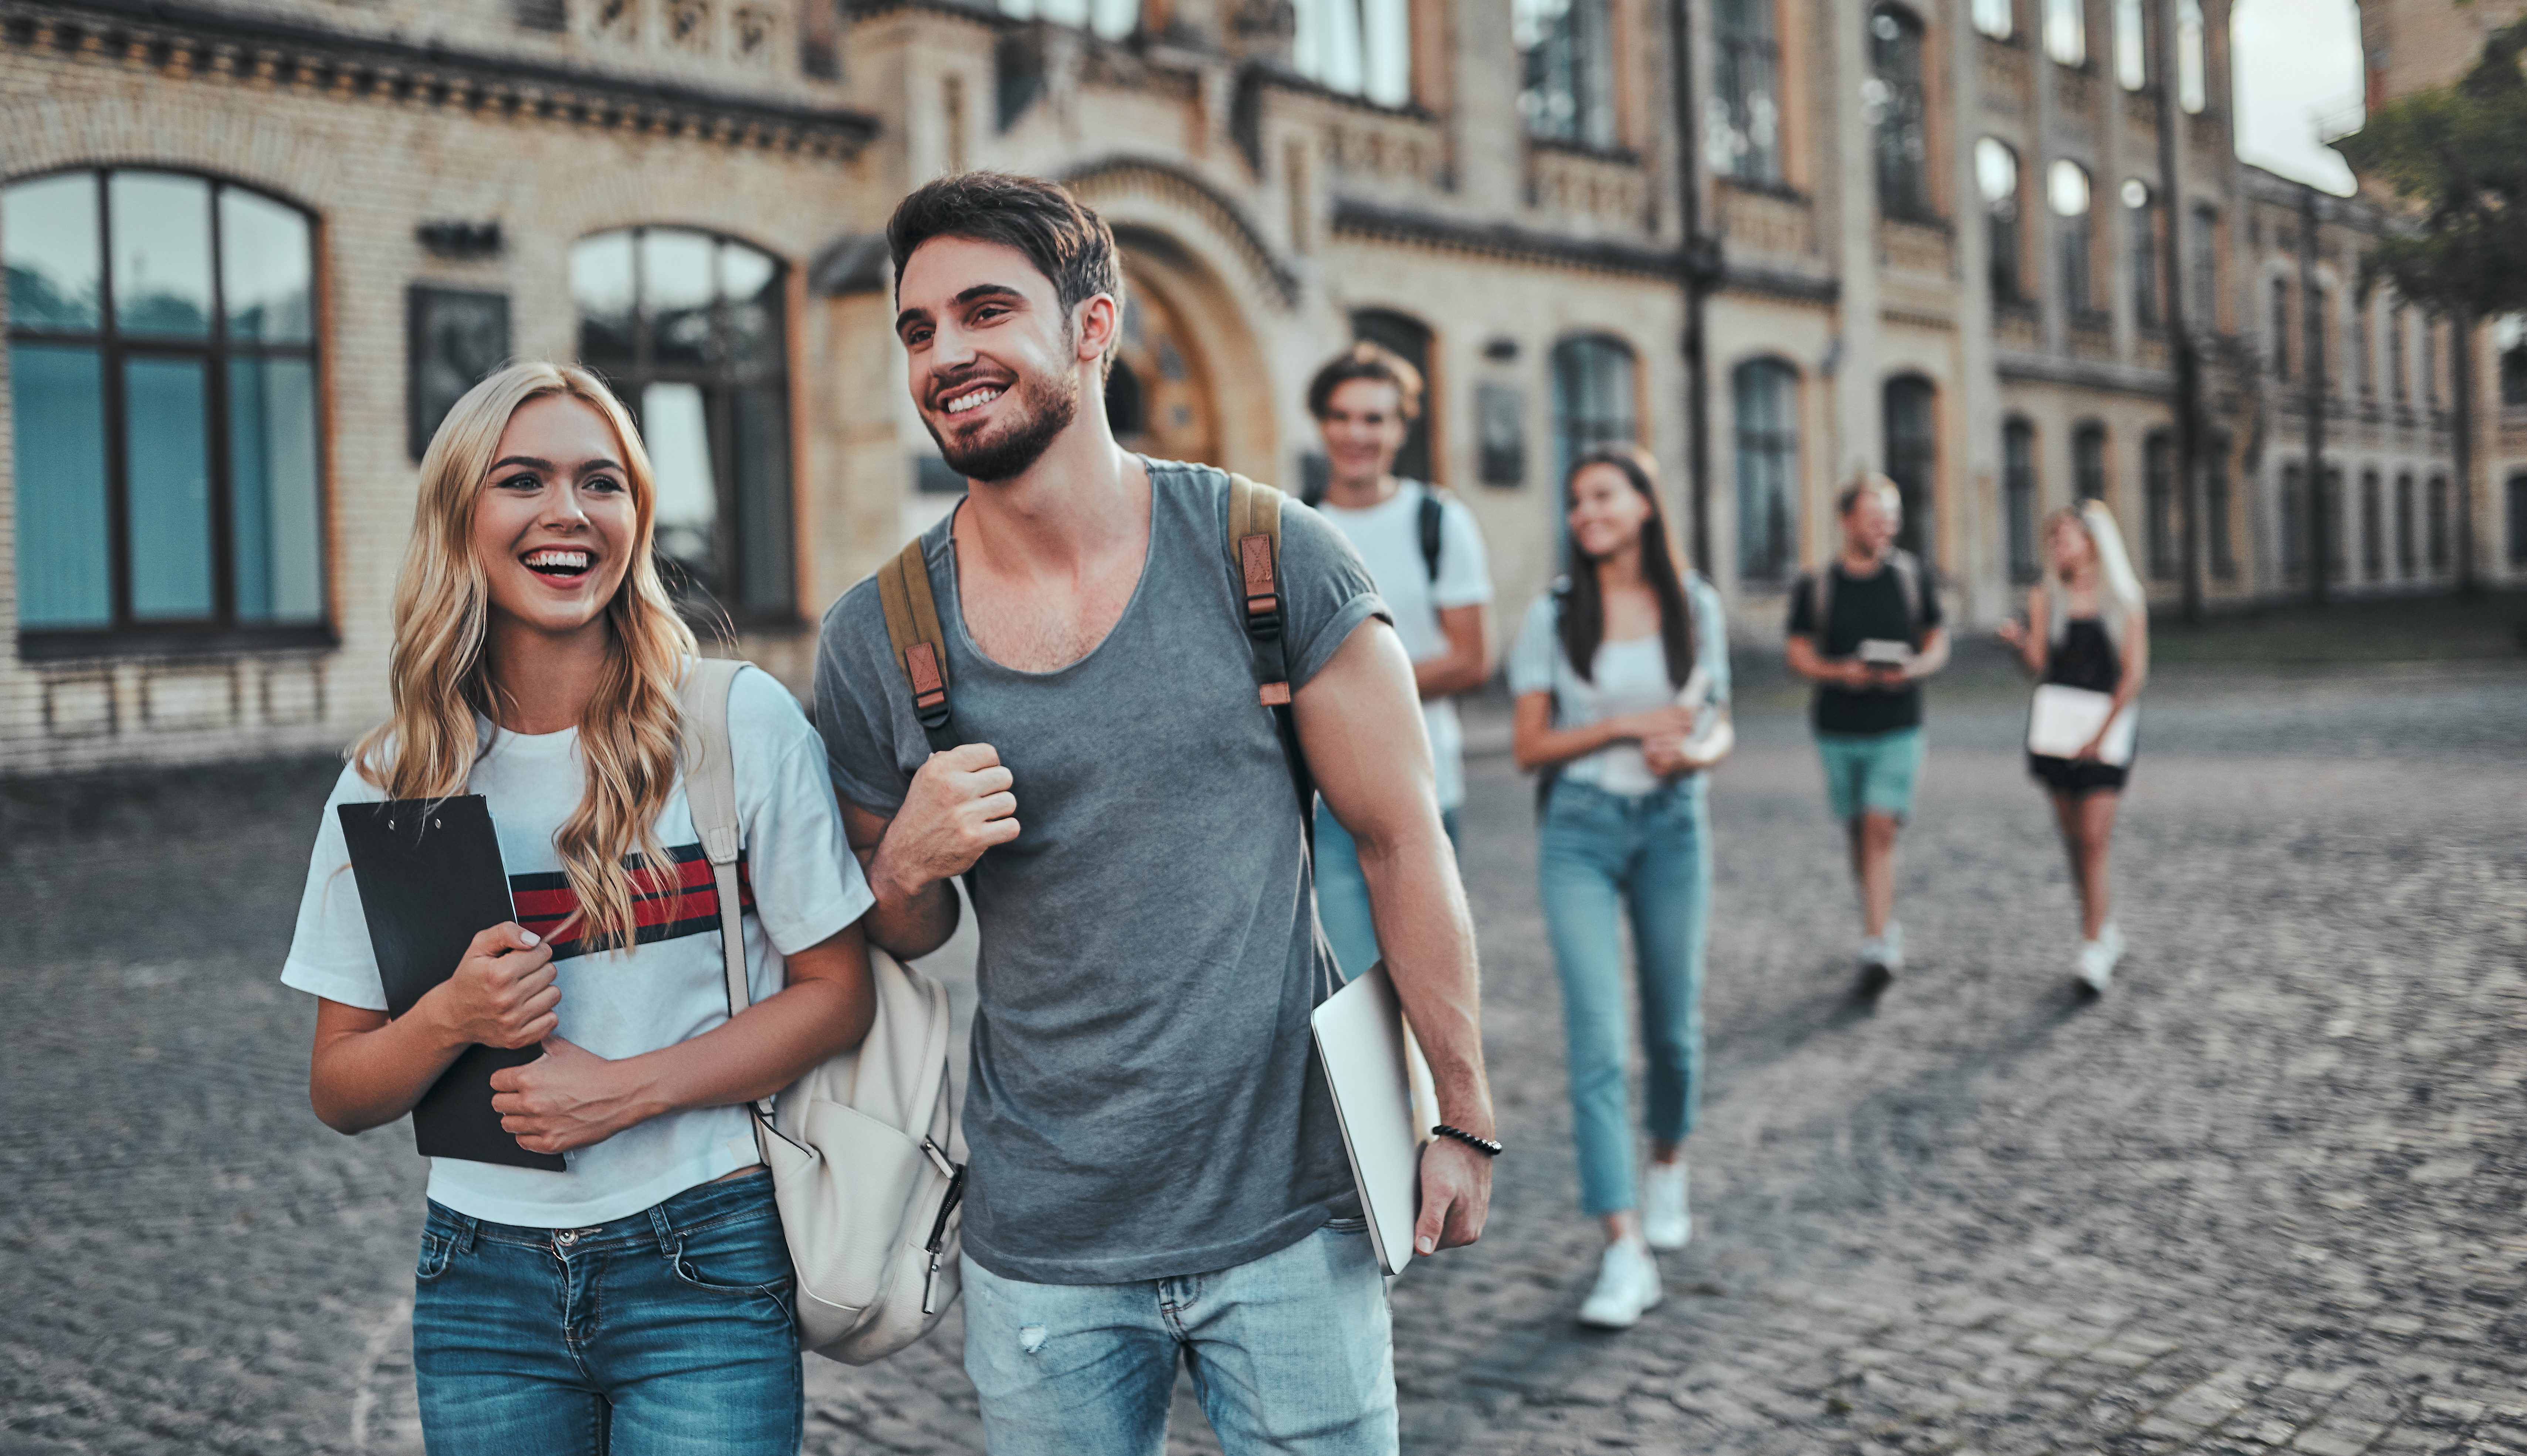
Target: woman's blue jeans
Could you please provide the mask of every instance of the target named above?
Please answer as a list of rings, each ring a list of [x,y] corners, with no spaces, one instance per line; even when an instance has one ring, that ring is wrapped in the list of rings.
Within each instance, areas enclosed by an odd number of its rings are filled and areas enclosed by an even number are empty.
[[[1701,995],[1712,877],[1705,778],[1698,775],[1633,797],[1575,783],[1557,784],[1542,824],[1539,862],[1540,898],[1564,994],[1568,1057],[1582,1207],[1592,1217],[1632,1210],[1637,1202],[1626,1071],[1626,997],[1623,975],[1621,924],[1628,914],[1637,960],[1647,1071],[1646,1130],[1654,1141],[1680,1141],[1695,1124],[1701,1091],[1702,1033]]]
[[[414,1357],[425,1442],[433,1456],[793,1456],[802,1437],[802,1375],[793,1316],[793,1272],[768,1172],[690,1188],[639,1214],[578,1230],[531,1229],[476,1220],[431,1202],[416,1272]]]
[[[1319,924],[1346,979],[1356,979],[1380,958],[1367,881],[1359,861],[1356,841],[1320,801],[1315,810],[1315,877]],[[1461,844],[1460,810],[1452,808],[1442,810],[1442,825],[1453,848]]]

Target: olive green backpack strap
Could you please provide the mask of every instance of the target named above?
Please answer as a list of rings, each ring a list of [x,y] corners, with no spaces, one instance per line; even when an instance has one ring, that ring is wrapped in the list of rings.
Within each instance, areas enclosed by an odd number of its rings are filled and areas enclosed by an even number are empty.
[[[962,742],[953,723],[947,646],[931,586],[922,538],[917,537],[876,572],[881,602],[893,655],[905,678],[917,718],[933,751],[947,751]]]
[[[1233,473],[1229,475],[1226,543],[1232,579],[1236,584],[1241,620],[1251,649],[1260,704],[1271,713],[1295,792],[1308,843],[1313,852],[1315,790],[1296,729],[1288,667],[1285,631],[1289,622],[1281,571],[1281,513],[1286,497],[1280,490]]]

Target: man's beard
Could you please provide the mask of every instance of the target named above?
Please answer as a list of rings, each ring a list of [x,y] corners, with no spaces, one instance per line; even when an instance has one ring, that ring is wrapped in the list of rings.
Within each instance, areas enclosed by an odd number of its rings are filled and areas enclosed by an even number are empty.
[[[1019,375],[1010,390],[1021,416],[995,437],[989,434],[961,447],[925,414],[923,420],[949,466],[969,480],[996,483],[1013,478],[1032,467],[1075,419],[1079,405],[1079,383],[1074,371],[1053,376]]]

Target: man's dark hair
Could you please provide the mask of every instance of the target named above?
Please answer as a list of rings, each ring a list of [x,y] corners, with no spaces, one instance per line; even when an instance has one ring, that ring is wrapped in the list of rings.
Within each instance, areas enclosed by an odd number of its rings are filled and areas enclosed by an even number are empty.
[[[907,261],[921,244],[943,236],[1006,245],[1023,253],[1054,285],[1065,317],[1085,300],[1102,292],[1113,296],[1120,307],[1124,294],[1113,234],[1106,223],[1057,183],[1006,173],[980,171],[943,176],[922,185],[901,201],[888,224],[887,234],[898,294]]]
[[[1424,380],[1414,365],[1382,346],[1366,340],[1356,342],[1318,371],[1310,384],[1307,399],[1311,414],[1321,421],[1329,411],[1332,394],[1344,383],[1365,378],[1390,384],[1398,390],[1400,416],[1409,423],[1418,419]]]

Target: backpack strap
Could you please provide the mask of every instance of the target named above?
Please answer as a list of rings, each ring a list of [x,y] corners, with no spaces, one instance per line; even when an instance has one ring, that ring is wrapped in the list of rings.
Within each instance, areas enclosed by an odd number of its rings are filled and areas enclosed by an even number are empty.
[[[962,741],[954,727],[945,636],[931,587],[922,537],[916,537],[876,573],[892,652],[905,677],[916,716],[934,752],[945,752]]]
[[[743,830],[738,809],[728,709],[734,681],[750,665],[741,660],[701,658],[692,662],[680,691],[681,722],[680,764],[689,812],[711,870],[718,906],[727,1002],[732,1020],[751,1004],[742,927],[743,901],[737,867],[743,850]],[[759,1153],[770,1163],[765,1125],[773,1114],[768,1097],[749,1104]]]
[[[1923,605],[1923,574],[1918,558],[1899,547],[1889,552],[1889,564],[1897,576],[1899,595],[1907,614],[1907,644],[1918,646],[1923,620],[1927,614]]]
[[[1438,487],[1424,483],[1419,504],[1418,521],[1419,544],[1428,579],[1435,584],[1439,575],[1445,506]]]
[[[1282,491],[1233,473],[1229,475],[1226,546],[1254,666],[1260,703],[1271,712],[1312,853],[1315,787],[1296,729],[1284,636],[1288,620],[1280,571]]]
[[[1814,572],[1809,583],[1811,611],[1817,649],[1821,654],[1830,631],[1833,590],[1832,579],[1836,570],[1835,561],[1831,557]]]

